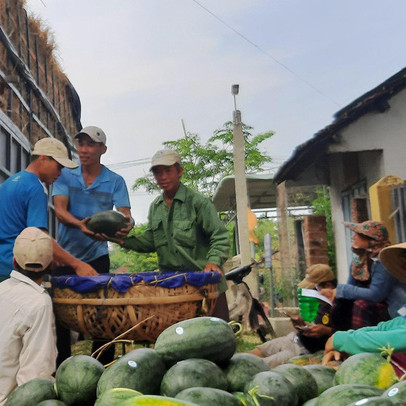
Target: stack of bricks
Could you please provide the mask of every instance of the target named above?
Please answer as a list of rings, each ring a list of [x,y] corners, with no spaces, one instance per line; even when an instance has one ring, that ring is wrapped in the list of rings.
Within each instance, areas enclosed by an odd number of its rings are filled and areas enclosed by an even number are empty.
[[[353,198],[351,201],[351,221],[357,223],[361,223],[368,220],[369,219],[368,212],[367,199],[365,198]]]
[[[316,215],[312,216],[308,216],[304,218],[303,226],[304,236],[304,243],[306,263],[306,267],[320,263],[327,264],[329,263],[327,242],[326,221],[325,216]]]

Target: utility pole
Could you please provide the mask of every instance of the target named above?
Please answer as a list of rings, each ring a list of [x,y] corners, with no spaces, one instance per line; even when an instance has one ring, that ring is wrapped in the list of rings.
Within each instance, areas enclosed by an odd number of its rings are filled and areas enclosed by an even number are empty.
[[[233,127],[233,143],[234,161],[235,183],[235,188],[237,212],[237,225],[239,252],[241,256],[241,265],[248,265],[251,261],[251,252],[249,239],[248,216],[248,199],[246,178],[245,171],[245,142],[242,129],[241,113],[236,106],[236,96],[239,92],[239,85],[235,83],[232,87],[232,94],[234,98]],[[258,293],[257,272],[253,271],[245,278],[254,296],[258,298]]]

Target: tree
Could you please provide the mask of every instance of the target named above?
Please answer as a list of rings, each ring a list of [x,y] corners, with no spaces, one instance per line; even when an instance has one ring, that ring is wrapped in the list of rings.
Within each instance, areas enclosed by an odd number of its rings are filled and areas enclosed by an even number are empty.
[[[114,243],[113,249],[110,253],[110,269],[113,271],[120,267],[126,267],[128,270],[128,272],[135,272],[152,271],[158,269],[158,262],[156,253],[140,253],[122,248],[118,245]],[[134,226],[129,235],[135,235],[142,234],[146,230],[147,226],[146,224],[142,225],[138,225]]]
[[[213,135],[204,145],[198,135],[188,132],[183,138],[173,141],[167,141],[163,143],[164,146],[177,151],[181,158],[184,171],[182,178],[182,182],[186,185],[201,192],[209,197],[213,196],[218,184],[224,176],[230,175],[234,173],[233,154],[233,123],[230,121],[225,123],[221,129],[215,130]],[[242,128],[245,141],[245,160],[247,172],[261,172],[265,164],[271,162],[271,157],[259,149],[260,144],[272,136],[274,132],[268,132],[254,136],[251,132],[253,128],[243,123]],[[154,191],[158,189],[151,173],[146,176],[136,179],[133,188],[135,190],[143,187],[148,191]]]

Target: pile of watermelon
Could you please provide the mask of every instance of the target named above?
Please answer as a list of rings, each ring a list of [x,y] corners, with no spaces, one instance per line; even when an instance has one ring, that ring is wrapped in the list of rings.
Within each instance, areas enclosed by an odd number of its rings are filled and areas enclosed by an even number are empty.
[[[399,382],[390,363],[378,354],[360,354],[349,357],[337,370],[325,365],[308,365],[300,366],[293,363],[286,364],[270,369],[263,359],[247,353],[236,353],[236,341],[232,327],[222,320],[214,317],[200,317],[179,322],[162,331],[153,348],[139,348],[128,353],[106,368],[97,360],[87,355],[73,356],[63,362],[56,372],[55,383],[45,379],[35,379],[16,388],[9,396],[5,406],[143,406],[155,405],[240,406],[299,406],[396,405],[406,405],[406,381]]]

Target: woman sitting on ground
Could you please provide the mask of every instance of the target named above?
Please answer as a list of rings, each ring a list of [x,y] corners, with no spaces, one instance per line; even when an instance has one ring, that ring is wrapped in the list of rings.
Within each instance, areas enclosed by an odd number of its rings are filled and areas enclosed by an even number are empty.
[[[397,316],[396,312],[401,304],[405,303],[406,295],[405,285],[399,283],[393,276],[388,273],[383,264],[379,261],[378,257],[381,250],[390,245],[388,238],[388,232],[383,223],[369,220],[359,224],[351,223],[344,223],[346,227],[350,228],[354,233],[352,241],[352,250],[355,256],[350,266],[349,276],[346,284],[339,284],[336,289],[330,290],[325,289],[320,292],[332,301],[335,301],[336,311],[345,314],[352,311],[351,323],[344,330],[351,328],[355,329],[367,326],[373,326],[381,321],[385,321]]]
[[[326,364],[333,359],[338,360],[346,356],[364,352],[380,353],[383,347],[391,348],[396,352],[392,358],[402,365],[403,369],[406,367],[406,358],[404,354],[406,351],[406,300],[398,310],[399,315],[391,320],[379,323],[377,326],[361,328],[357,330],[339,331],[333,334],[327,341],[325,348],[325,354],[322,362]],[[406,243],[385,247],[380,254],[380,259],[387,269],[398,281],[398,283],[406,283]]]

